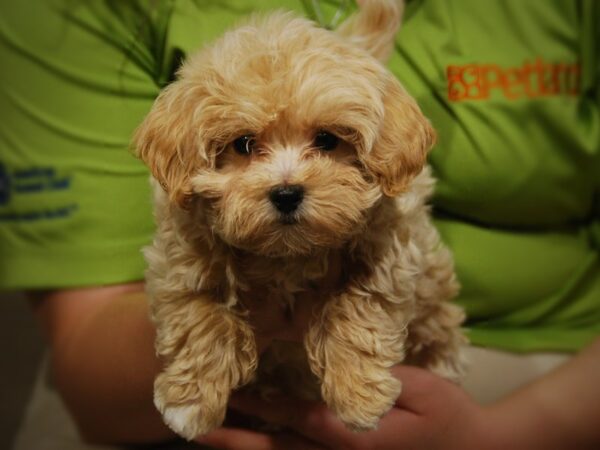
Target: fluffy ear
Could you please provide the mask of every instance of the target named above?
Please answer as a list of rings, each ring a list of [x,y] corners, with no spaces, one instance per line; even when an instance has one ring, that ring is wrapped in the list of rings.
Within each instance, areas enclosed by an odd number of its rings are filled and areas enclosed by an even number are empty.
[[[378,180],[385,195],[392,197],[397,195],[406,190],[410,181],[421,171],[426,162],[426,155],[435,142],[436,135],[428,120],[424,116],[413,98],[409,96],[400,84],[392,75],[388,74],[387,90],[383,93],[384,114],[377,139],[370,150],[363,153],[362,161],[365,166]]]
[[[394,38],[399,28],[404,6],[404,0],[357,0],[359,7],[358,12],[338,27],[337,32],[346,38],[355,45],[369,52],[372,56],[381,61],[386,61],[393,50],[394,42]]]
[[[209,164],[208,156],[202,141],[200,127],[194,125],[195,112],[199,106],[198,93],[191,89],[186,89],[181,81],[169,85],[157,98],[151,110],[143,122],[136,131],[133,142],[136,154],[149,168],[154,177],[168,194],[170,200],[184,208],[191,195],[190,177],[196,172]]]

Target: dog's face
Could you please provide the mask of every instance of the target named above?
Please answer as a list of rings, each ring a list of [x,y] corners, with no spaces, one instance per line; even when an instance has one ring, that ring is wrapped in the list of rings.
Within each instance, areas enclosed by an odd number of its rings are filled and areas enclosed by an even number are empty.
[[[416,105],[390,73],[369,54],[346,43],[342,37],[317,27],[308,21],[280,13],[229,32],[220,41],[191,58],[181,69],[179,79],[163,91],[136,136],[137,151],[173,201],[183,208],[204,208],[203,215],[216,234],[230,245],[263,255],[278,256],[308,254],[317,249],[338,247],[363,229],[368,221],[370,211],[383,195],[393,196],[402,192],[411,178],[420,171],[433,138],[433,132]]]

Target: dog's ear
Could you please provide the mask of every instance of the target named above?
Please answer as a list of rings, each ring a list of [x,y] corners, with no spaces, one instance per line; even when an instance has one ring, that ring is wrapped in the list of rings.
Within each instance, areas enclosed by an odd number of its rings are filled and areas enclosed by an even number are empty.
[[[359,11],[339,26],[337,32],[355,45],[365,50],[378,60],[385,62],[389,57],[393,49],[395,36],[399,28],[404,7],[404,0],[357,0]]]
[[[200,127],[194,126],[195,113],[200,103],[197,98],[198,94],[192,89],[186,89],[180,81],[170,85],[161,92],[148,115],[136,131],[133,141],[135,153],[149,168],[153,176],[167,193],[170,200],[185,208],[191,195],[190,177],[196,172],[210,163],[205,146],[202,141]]]
[[[368,171],[377,178],[385,195],[392,197],[405,191],[409,183],[422,169],[426,162],[427,154],[435,142],[436,135],[428,120],[424,116],[414,100],[391,74],[387,74],[387,87],[383,95],[384,116],[379,129],[379,133],[372,147],[364,152],[361,159]]]

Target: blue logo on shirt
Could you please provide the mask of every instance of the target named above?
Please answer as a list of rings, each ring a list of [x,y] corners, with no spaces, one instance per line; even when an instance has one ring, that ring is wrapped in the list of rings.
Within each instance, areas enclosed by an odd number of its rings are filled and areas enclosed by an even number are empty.
[[[30,199],[26,202],[25,198],[40,193],[63,191],[71,188],[71,177],[57,174],[56,170],[52,167],[35,167],[15,170],[9,173],[5,166],[0,163],[0,208],[0,221],[9,222],[32,221],[64,218],[70,216],[78,207],[74,203],[49,207],[42,201],[34,209],[22,209],[26,204],[33,204]],[[20,198],[24,200],[22,204],[16,200]]]
[[[10,198],[10,179],[4,165],[0,164],[0,205],[7,204]]]

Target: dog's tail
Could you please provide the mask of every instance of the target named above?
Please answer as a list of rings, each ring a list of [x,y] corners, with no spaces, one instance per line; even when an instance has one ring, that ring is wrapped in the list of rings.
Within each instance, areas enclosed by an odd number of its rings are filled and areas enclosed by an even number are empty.
[[[345,22],[341,24],[337,31],[343,36],[351,40],[355,45],[366,50],[373,56],[381,61],[385,61],[390,55],[394,45],[394,37],[399,28],[404,6],[404,0],[357,0],[359,7],[359,11]]]

